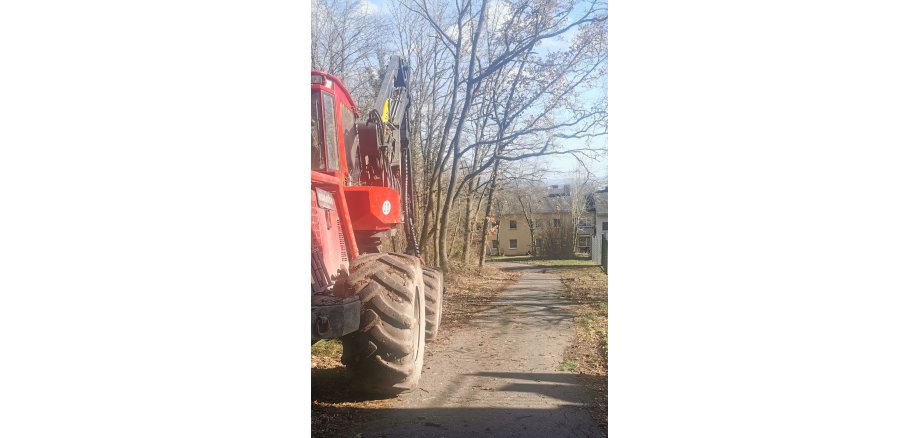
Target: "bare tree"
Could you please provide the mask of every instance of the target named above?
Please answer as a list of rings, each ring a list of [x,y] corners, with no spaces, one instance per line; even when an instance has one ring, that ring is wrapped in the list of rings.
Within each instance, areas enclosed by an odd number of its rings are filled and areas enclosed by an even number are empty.
[[[578,230],[581,222],[589,217],[587,210],[587,198],[599,187],[599,181],[588,172],[587,169],[580,168],[576,171],[575,176],[570,185],[571,189],[570,209],[572,217],[572,224],[576,232],[573,234],[571,244],[573,253],[576,252],[578,245]]]
[[[443,189],[443,200],[434,234],[439,243],[436,260],[448,273],[446,240],[450,211],[458,194],[458,189],[491,169],[496,171],[498,162],[519,160],[555,153],[574,153],[559,149],[554,138],[577,138],[599,135],[606,125],[606,109],[594,108],[585,110],[572,98],[574,89],[601,75],[599,68],[606,61],[606,50],[596,50],[598,38],[592,36],[605,27],[598,24],[606,22],[606,5],[596,2],[566,3],[514,1],[495,2],[499,7],[488,8],[489,1],[461,1],[453,4],[452,20],[447,21],[431,12],[444,10],[433,7],[431,0],[413,0],[407,6],[426,20],[443,46],[453,57],[451,96],[438,146],[438,161],[433,169],[437,181],[446,171],[447,185]],[[464,127],[477,103],[493,108],[495,115],[489,137],[463,145]],[[573,47],[562,52],[544,56],[537,55],[535,49],[540,43],[570,32],[577,33]],[[461,177],[460,160],[469,153],[489,156]],[[540,135],[547,139],[535,146],[532,140]],[[508,91],[501,94],[494,92],[500,89]],[[488,99],[498,98],[489,106]],[[488,148],[485,155],[481,148]]]
[[[366,0],[312,0],[311,39],[311,67],[337,76],[348,88],[360,109],[368,109],[379,85],[378,70],[382,69],[388,47],[386,45],[387,40],[379,37],[381,30],[386,28],[385,21]]]
[[[536,220],[534,212],[535,205],[539,202],[540,191],[535,191],[533,187],[525,186],[517,189],[513,194],[519,205],[530,235],[531,250],[532,255],[536,255],[537,246],[536,243]]]
[[[362,110],[373,98],[380,80],[379,72],[389,51],[398,51],[412,67],[409,88],[413,101],[409,128],[416,187],[417,224],[424,257],[449,273],[452,256],[467,264],[474,243],[480,244],[479,263],[483,262],[496,201],[495,192],[513,177],[538,179],[521,164],[542,156],[569,154],[580,160],[594,159],[604,151],[590,140],[607,132],[605,100],[583,94],[606,76],[606,2],[589,0],[388,0],[388,13],[380,14],[365,0],[312,0],[314,9],[312,66],[341,77]],[[383,38],[385,28],[395,38]],[[480,237],[474,242],[473,233],[478,231]]]

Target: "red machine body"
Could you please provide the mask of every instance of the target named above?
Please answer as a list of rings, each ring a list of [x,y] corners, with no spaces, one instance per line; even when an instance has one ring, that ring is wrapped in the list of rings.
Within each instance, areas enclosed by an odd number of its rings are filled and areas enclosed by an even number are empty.
[[[409,110],[412,101],[407,90],[409,67],[399,56],[392,56],[375,101],[364,120],[359,120],[358,110],[350,94],[336,77],[318,70],[311,73],[311,324],[311,339],[314,343],[324,339],[342,339],[342,360],[349,372],[352,383],[365,392],[394,395],[417,387],[425,356],[425,342],[435,338],[439,326],[443,291],[443,277],[437,269],[423,266],[413,222],[414,216]],[[404,228],[406,248],[402,251],[381,252],[381,237],[393,236],[400,223]]]
[[[386,231],[391,229],[402,221],[399,206],[399,195],[397,191],[389,187],[377,186],[361,186],[359,187],[345,187],[345,196],[351,212],[352,225],[355,230],[366,231]]]
[[[311,214],[312,218],[311,245],[313,265],[312,280],[314,294],[328,292],[340,276],[348,274],[349,262],[368,248],[375,248],[380,236],[386,235],[405,220],[400,187],[407,187],[400,171],[404,158],[401,152],[408,144],[403,132],[398,131],[406,107],[402,100],[408,68],[395,56],[378,97],[377,106],[366,120],[359,120],[359,112],[351,95],[337,77],[320,71],[311,71]]]
[[[347,271],[348,261],[358,256],[358,249],[350,218],[348,206],[344,196],[344,188],[351,175],[346,158],[346,132],[341,121],[349,118],[353,123],[359,114],[350,94],[335,76],[313,71],[311,75],[311,148],[312,222],[311,239],[313,252],[321,254],[320,258],[323,262],[330,281],[321,286],[331,286],[331,280],[342,270]]]

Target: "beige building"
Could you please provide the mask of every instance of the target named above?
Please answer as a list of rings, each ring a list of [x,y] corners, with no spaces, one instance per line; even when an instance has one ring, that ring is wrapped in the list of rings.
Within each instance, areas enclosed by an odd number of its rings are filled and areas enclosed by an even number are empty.
[[[519,201],[505,202],[502,209],[496,216],[496,225],[489,231],[489,255],[515,256],[519,255],[552,256],[571,255],[574,233],[577,235],[576,246],[576,253],[590,254],[592,220],[583,218],[576,224],[572,214],[573,198],[569,195],[568,186],[550,186],[545,196],[533,198],[533,202],[526,203],[523,207]],[[532,220],[533,230],[530,225]]]
[[[570,212],[535,212],[532,217],[534,221],[534,233],[536,250],[532,244],[532,236],[525,215],[521,213],[504,214],[497,217],[497,225],[490,234],[491,245],[489,254],[494,255],[504,255],[508,256],[529,254],[534,255],[540,255],[545,251],[550,239],[547,235],[557,231],[562,234],[565,227],[570,229],[572,220]]]

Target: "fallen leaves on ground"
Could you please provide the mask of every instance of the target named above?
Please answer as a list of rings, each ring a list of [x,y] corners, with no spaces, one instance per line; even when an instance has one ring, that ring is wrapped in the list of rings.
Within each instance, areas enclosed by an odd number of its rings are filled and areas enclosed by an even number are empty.
[[[552,269],[550,271],[560,276],[565,289],[564,296],[576,305],[575,313],[576,340],[566,349],[564,360],[576,363],[575,371],[591,392],[594,403],[591,408],[592,415],[601,427],[606,431],[607,421],[608,334],[607,327],[608,318],[607,307],[608,286],[606,274],[596,265],[576,268]]]

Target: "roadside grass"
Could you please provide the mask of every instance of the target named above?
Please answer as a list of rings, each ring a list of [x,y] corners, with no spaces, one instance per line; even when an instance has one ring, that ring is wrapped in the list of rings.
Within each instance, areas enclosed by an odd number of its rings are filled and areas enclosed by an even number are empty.
[[[577,259],[555,259],[551,260],[547,259],[532,259],[520,262],[532,265],[552,267],[561,266],[597,266],[589,259],[579,258]]]
[[[390,407],[395,403],[396,398],[377,398],[355,392],[350,389],[344,365],[340,361],[342,350],[341,340],[323,340],[311,345],[311,436],[324,437],[355,436],[352,432],[364,422],[373,418],[375,410]],[[437,353],[437,347],[450,337],[451,333],[468,322],[474,314],[485,309],[495,295],[518,279],[521,274],[504,272],[486,264],[481,270],[477,267],[453,266],[447,284],[443,300],[442,317],[438,338],[426,346],[426,356]]]
[[[332,360],[338,361],[341,356],[342,350],[342,346],[340,340],[334,339],[336,340],[321,340],[311,346],[311,366],[322,366],[325,361]]]
[[[552,269],[548,271],[559,275],[564,287],[563,295],[574,305],[576,339],[566,350],[561,368],[565,371],[576,371],[592,394],[593,404],[591,408],[592,415],[604,431],[607,426],[607,379],[608,339],[607,276],[599,266],[585,266],[576,268]]]
[[[530,261],[535,259],[529,255],[522,255],[520,256],[493,256],[486,258],[486,262],[507,262],[526,263]]]
[[[510,262],[521,263],[538,266],[552,267],[557,266],[594,266],[595,264],[587,257],[577,257],[569,259],[545,259],[526,255],[521,256],[495,256],[490,258],[489,261],[502,262]]]

